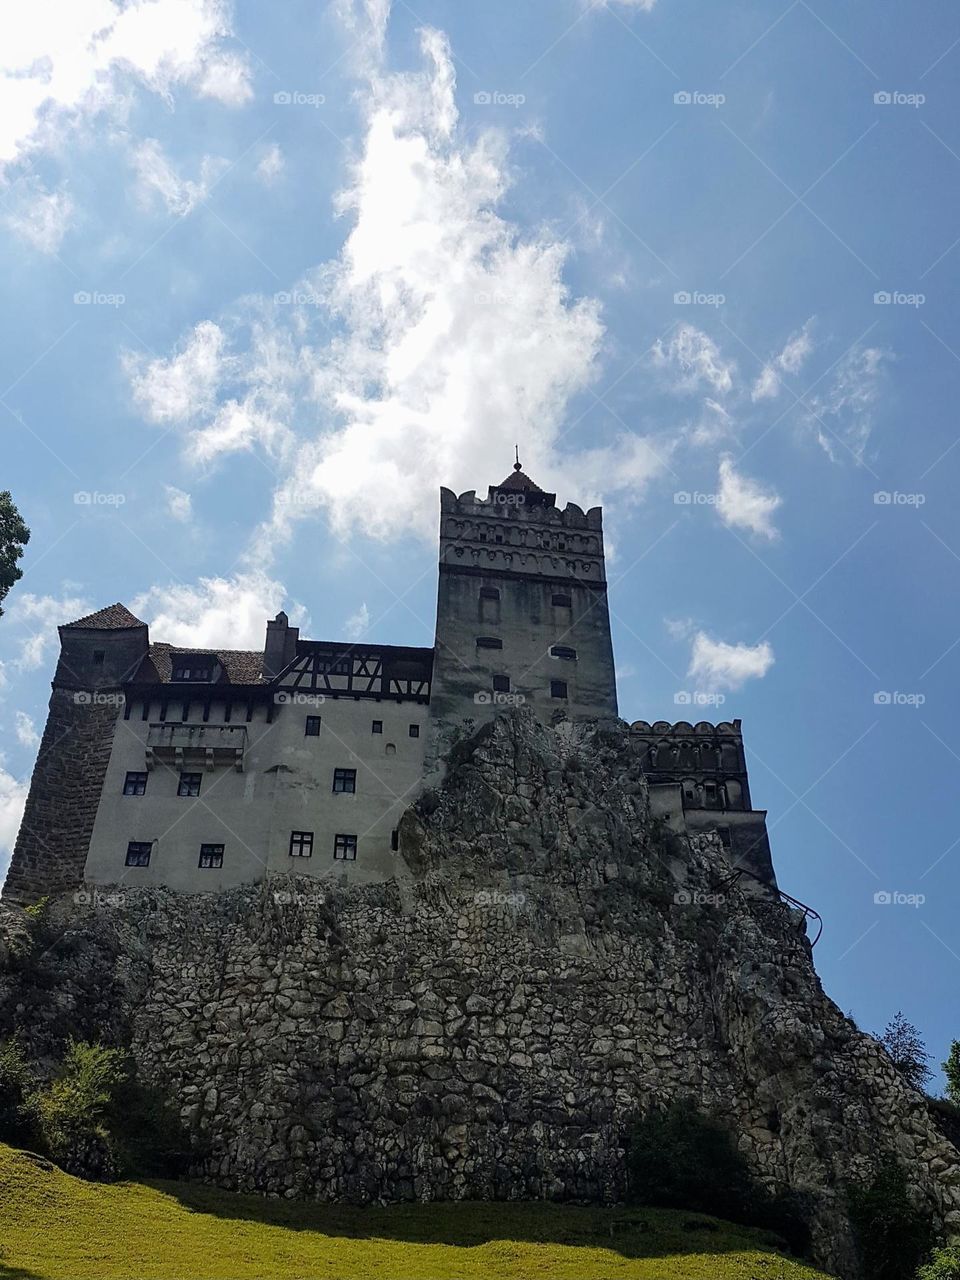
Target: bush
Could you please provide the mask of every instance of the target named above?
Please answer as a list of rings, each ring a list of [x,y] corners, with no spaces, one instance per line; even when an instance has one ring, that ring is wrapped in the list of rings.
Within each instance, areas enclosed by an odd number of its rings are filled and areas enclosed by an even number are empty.
[[[105,1114],[105,1125],[114,1142],[119,1166],[123,1174],[150,1177],[177,1178],[185,1175],[193,1157],[190,1138],[173,1106],[164,1098],[131,1075],[119,1083]]]
[[[38,1136],[31,1107],[28,1101],[34,1082],[33,1074],[17,1040],[0,1041],[0,1140],[12,1145],[29,1147],[36,1145]]]
[[[871,1182],[847,1189],[851,1221],[856,1232],[864,1272],[874,1280],[912,1280],[921,1261],[932,1245],[932,1228],[929,1220],[911,1206],[908,1196],[905,1173],[893,1159],[887,1159],[880,1166]]]
[[[34,1094],[31,1100],[44,1144],[50,1157],[68,1172],[86,1177],[109,1179],[116,1174],[116,1159],[113,1142],[103,1120],[117,1087],[126,1075],[123,1051],[71,1039],[57,1075],[50,1085]]]
[[[692,1099],[674,1101],[666,1109],[653,1111],[634,1125],[628,1139],[628,1169],[630,1194],[635,1203],[698,1211],[748,1225],[770,1229],[780,1234],[795,1251],[805,1251],[810,1237],[795,1200],[787,1195],[774,1197],[755,1180],[742,1154],[734,1147],[729,1134],[721,1125],[700,1113]]]
[[[960,1280],[960,1245],[955,1244],[944,1248],[936,1249],[928,1263],[920,1268],[917,1274],[917,1280]]]

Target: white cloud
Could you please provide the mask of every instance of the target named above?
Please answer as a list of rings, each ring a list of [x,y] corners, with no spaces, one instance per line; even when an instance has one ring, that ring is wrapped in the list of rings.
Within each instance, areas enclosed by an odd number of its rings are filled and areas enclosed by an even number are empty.
[[[390,76],[373,64],[363,148],[337,207],[352,223],[340,256],[298,282],[307,303],[262,300],[258,313],[246,299],[222,325],[235,336],[228,356],[218,347],[218,363],[229,365],[233,385],[218,405],[203,404],[196,422],[183,412],[189,455],[204,465],[237,449],[266,448],[281,478],[265,548],[282,536],[293,516],[323,508],[339,534],[354,528],[384,539],[411,530],[434,537],[438,485],[469,489],[486,478],[496,483],[509,471],[515,440],[522,443],[524,464],[540,485],[587,505],[618,489],[634,495],[662,465],[645,441],[629,435],[580,455],[560,455],[556,448],[569,400],[595,379],[603,329],[596,300],[572,298],[562,276],[570,246],[543,229],[526,236],[497,212],[511,176],[506,136],[494,129],[467,140],[459,134],[452,60],[445,36],[429,29],[421,35],[427,71]],[[152,394],[151,382],[165,384],[170,366],[182,356],[135,369],[134,392],[155,421],[166,399]],[[388,6],[372,1],[366,7],[365,57],[376,57]],[[203,397],[190,396],[191,414]]]
[[[770,539],[775,539],[780,535],[770,519],[782,501],[778,495],[764,489],[753,480],[737,472],[731,458],[725,456],[720,463],[716,508],[723,522],[731,527],[742,528]]]
[[[811,333],[813,322],[812,317],[802,328],[790,337],[781,352],[764,367],[753,386],[751,396],[754,402],[775,397],[779,394],[781,387],[781,372],[793,375],[800,370],[813,349]]]
[[[133,150],[131,159],[137,175],[137,194],[141,203],[148,207],[159,197],[169,213],[184,217],[200,202],[205,199],[216,179],[228,164],[224,159],[205,155],[201,162],[200,180],[194,181],[182,178],[175,170],[156,139],[146,139]]]
[[[818,441],[832,461],[839,461],[846,453],[861,461],[873,428],[875,411],[879,403],[886,363],[890,358],[889,353],[877,348],[855,347],[837,366],[828,389],[821,394],[807,399],[812,412],[810,425],[817,435]]]
[[[182,351],[169,359],[160,358],[150,361],[128,354],[125,358],[125,364],[132,383],[134,397],[151,421],[161,423],[188,421],[212,408],[215,402],[215,395],[224,373],[224,335],[217,325],[208,320],[197,325]]]
[[[16,187],[12,194],[12,208],[5,221],[9,228],[41,252],[49,254],[56,253],[68,228],[74,208],[73,201],[65,190],[47,191],[32,177]]]
[[[688,675],[698,681],[711,690],[740,688],[748,679],[764,677],[774,662],[773,650],[767,641],[753,646],[738,644],[732,645],[709,637],[705,632],[699,631],[694,638]]]
[[[25,748],[34,749],[38,747],[40,742],[40,736],[32,719],[27,713],[18,710],[15,714],[15,732],[19,743]]]
[[[56,597],[51,595],[39,596],[29,593],[20,593],[10,597],[12,602],[6,612],[8,626],[17,628],[17,652],[11,664],[21,671],[35,670],[43,664],[50,649],[58,644],[57,627],[90,613],[93,608],[84,597],[67,595]],[[30,633],[25,636],[19,634],[22,628]]]
[[[0,7],[0,165],[20,158],[35,148],[62,148],[65,130],[114,108],[130,90],[141,86],[168,99],[177,87],[184,86],[232,105],[249,97],[248,70],[239,55],[224,52],[221,43],[231,35],[230,7],[226,0],[134,0],[122,5],[111,0],[32,0],[27,4]]]
[[[156,585],[133,600],[129,608],[150,625],[152,639],[195,648],[214,646],[235,649],[263,649],[266,619],[274,616],[284,606],[285,590],[282,584],[257,571],[237,573],[231,577],[201,578],[195,585],[185,584]],[[295,622],[303,610],[288,607],[287,611]]]
[[[22,819],[28,791],[28,782],[19,781],[5,769],[2,757],[0,757],[0,878],[2,878],[10,859]]]
[[[664,618],[664,624],[667,631],[674,639],[686,639],[693,631],[695,625],[692,618],[682,618],[678,619],[670,618]]]
[[[285,159],[279,146],[274,142],[263,151],[255,172],[257,176],[265,185],[270,186],[279,178],[285,168]]]
[[[168,512],[174,519],[183,523],[189,523],[192,519],[193,515],[191,494],[172,485],[164,485]]]
[[[344,624],[344,630],[347,639],[353,641],[362,638],[369,629],[370,621],[370,614],[366,603],[362,603],[357,612],[350,616]]]
[[[696,391],[704,383],[718,394],[724,394],[732,390],[736,363],[724,359],[717,344],[707,334],[690,324],[681,324],[666,343],[659,338],[652,349],[653,364],[675,372],[675,390],[686,392]]]

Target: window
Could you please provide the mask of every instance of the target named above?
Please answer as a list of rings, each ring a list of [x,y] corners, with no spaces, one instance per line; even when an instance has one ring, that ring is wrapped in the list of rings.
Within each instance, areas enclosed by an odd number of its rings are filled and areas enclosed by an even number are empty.
[[[350,675],[352,668],[350,657],[336,657],[332,655],[325,655],[317,660],[316,669],[319,674]]]
[[[355,793],[356,789],[356,769],[336,768],[334,772],[333,789],[333,793]]]
[[[371,731],[374,734],[383,734],[383,722],[379,720],[373,720]]]
[[[357,836],[354,834],[336,834],[335,841],[334,856],[335,860],[356,860],[357,856]]]
[[[568,695],[567,682],[560,680],[551,680],[551,697],[555,699],[566,699]]]
[[[557,593],[552,595],[552,605],[558,607],[572,608],[572,598],[570,595]]]
[[[291,831],[289,853],[290,857],[311,857],[313,848],[313,832],[297,831]]]
[[[420,734],[420,726],[417,724],[409,724],[409,736],[412,738],[419,738]]]
[[[224,844],[201,844],[198,865],[200,869],[218,869],[223,867]]]
[[[94,665],[103,665],[105,658],[105,651],[101,649],[93,650],[92,661]]]
[[[397,829],[391,831],[391,850],[395,852],[399,850],[399,833]]]
[[[128,772],[126,774],[122,794],[132,796],[141,796],[145,794],[148,776],[146,772]]]
[[[207,682],[211,680],[213,672],[214,660],[210,655],[173,657],[171,680],[178,682]]]
[[[577,652],[575,648],[559,645],[553,645],[550,650],[550,655],[558,659],[575,661],[577,658]]]
[[[503,675],[493,675],[493,690],[496,692],[510,692],[511,684],[509,676]]]
[[[128,842],[125,865],[129,867],[145,867],[149,865],[150,861],[152,846],[151,842],[134,842]]]
[[[180,775],[177,795],[183,797],[194,797],[199,796],[201,787],[202,773],[185,772],[181,772]]]
[[[502,649],[503,643],[500,638],[485,636],[481,636],[476,638],[476,645],[478,648],[497,649]]]
[[[486,600],[499,601],[501,597],[499,589],[493,588],[480,588],[480,600]]]
[[[307,716],[305,719],[305,736],[319,736],[321,727],[321,716]]]
[[[729,851],[731,848],[731,835],[729,827],[719,826],[717,831],[721,844],[725,850]]]

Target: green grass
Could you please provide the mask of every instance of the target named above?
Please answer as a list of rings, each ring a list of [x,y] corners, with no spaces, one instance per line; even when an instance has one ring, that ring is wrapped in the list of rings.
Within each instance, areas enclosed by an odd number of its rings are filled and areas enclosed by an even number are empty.
[[[365,1209],[235,1195],[196,1184],[175,1182],[95,1184],[73,1178],[36,1156],[0,1145],[0,1277],[4,1280],[296,1280],[492,1280],[762,1280],[823,1280],[823,1274],[779,1255],[771,1237],[697,1214],[650,1210],[596,1209],[533,1203],[458,1203]]]

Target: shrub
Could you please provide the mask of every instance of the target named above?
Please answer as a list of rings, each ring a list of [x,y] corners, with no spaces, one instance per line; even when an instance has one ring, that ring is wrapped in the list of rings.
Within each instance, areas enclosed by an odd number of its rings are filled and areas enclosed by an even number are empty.
[[[908,1198],[905,1174],[895,1160],[889,1158],[880,1165],[871,1182],[848,1188],[850,1217],[856,1233],[864,1272],[874,1280],[912,1280],[919,1264],[926,1255],[932,1243],[932,1230],[930,1220],[913,1208]]]
[[[928,1263],[920,1268],[917,1274],[917,1280],[960,1280],[960,1245],[955,1244],[942,1248],[936,1249]]]
[[[756,1182],[742,1154],[734,1147],[730,1135],[719,1123],[701,1114],[691,1098],[673,1102],[665,1109],[652,1111],[634,1125],[628,1139],[628,1169],[630,1192],[633,1202],[663,1207],[693,1210],[778,1232],[795,1251],[806,1249],[810,1237],[796,1202],[789,1194],[775,1197]]]
[[[106,1179],[116,1175],[116,1160],[112,1140],[103,1120],[116,1088],[125,1077],[124,1056],[121,1050],[108,1048],[100,1044],[71,1040],[57,1075],[50,1085],[33,1095],[32,1101],[43,1140],[50,1157],[68,1172],[87,1177]]]
[[[28,1099],[34,1083],[33,1075],[19,1042],[15,1040],[0,1041],[0,1140],[13,1145],[30,1147],[36,1144],[37,1136],[32,1111]]]
[[[182,1124],[178,1113],[165,1098],[130,1075],[118,1084],[105,1114],[105,1125],[114,1142],[118,1164],[124,1174],[152,1177],[177,1178],[186,1174],[193,1156],[189,1134]]]

